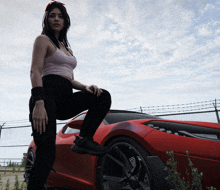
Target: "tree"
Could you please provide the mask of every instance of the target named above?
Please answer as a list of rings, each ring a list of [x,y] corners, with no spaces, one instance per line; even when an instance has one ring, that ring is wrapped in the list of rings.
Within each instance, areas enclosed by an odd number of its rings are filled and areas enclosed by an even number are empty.
[[[25,166],[26,158],[27,157],[23,157],[22,161],[22,165],[21,163],[20,167],[24,167]]]

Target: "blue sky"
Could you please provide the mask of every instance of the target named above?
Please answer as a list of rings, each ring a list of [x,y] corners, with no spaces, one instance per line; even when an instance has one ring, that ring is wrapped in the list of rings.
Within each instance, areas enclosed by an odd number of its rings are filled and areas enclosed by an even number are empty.
[[[211,0],[106,0],[63,0],[71,19],[71,27],[68,33],[68,39],[79,64],[74,71],[75,79],[87,85],[94,84],[109,91],[112,96],[112,109],[128,109],[143,106],[155,106],[213,100],[219,98],[220,86],[220,69],[219,65],[220,55],[220,2]],[[28,103],[31,92],[30,69],[33,44],[34,40],[41,32],[42,20],[45,8],[50,1],[40,0],[36,1],[20,0],[12,0],[8,1],[0,0],[0,75],[0,125],[4,122],[10,124],[14,121],[28,123]],[[7,141],[0,140],[0,145]],[[23,134],[17,131],[18,136]]]

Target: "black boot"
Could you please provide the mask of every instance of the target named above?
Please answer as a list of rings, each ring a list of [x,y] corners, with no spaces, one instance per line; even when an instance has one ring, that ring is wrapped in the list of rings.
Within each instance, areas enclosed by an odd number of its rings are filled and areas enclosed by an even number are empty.
[[[80,139],[77,135],[76,138],[74,142],[76,144],[71,146],[71,150],[77,153],[82,154],[87,154],[85,153],[95,156],[99,156],[107,153],[108,152],[108,148],[100,145],[96,142],[94,141],[92,137],[83,137],[83,139]]]

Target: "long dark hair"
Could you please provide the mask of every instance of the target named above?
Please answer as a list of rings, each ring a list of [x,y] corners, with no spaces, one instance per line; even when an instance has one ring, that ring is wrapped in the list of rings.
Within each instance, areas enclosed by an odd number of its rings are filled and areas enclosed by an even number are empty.
[[[62,30],[60,32],[58,40],[64,44],[65,48],[69,51],[68,47],[70,47],[70,44],[68,43],[67,36],[67,32],[70,26],[70,19],[65,7],[63,6],[65,5],[59,2],[54,1],[54,2],[48,4],[46,8],[43,20],[42,27],[43,29],[41,34],[47,35],[53,42],[58,48],[60,48],[57,40],[52,29],[51,28],[49,24],[48,19],[50,13],[54,8],[58,8],[61,11],[63,19],[64,19],[64,26]]]

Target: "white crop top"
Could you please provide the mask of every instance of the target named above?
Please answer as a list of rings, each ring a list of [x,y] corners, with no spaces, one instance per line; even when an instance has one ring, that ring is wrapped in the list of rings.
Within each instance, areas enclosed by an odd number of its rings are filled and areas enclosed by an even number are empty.
[[[72,80],[73,75],[73,71],[77,64],[77,61],[75,57],[73,56],[69,56],[67,55],[58,48],[57,48],[55,52],[52,56],[45,58],[44,65],[42,72],[42,76],[45,76],[51,74],[66,76]]]

